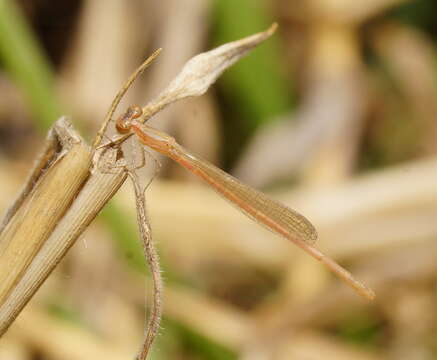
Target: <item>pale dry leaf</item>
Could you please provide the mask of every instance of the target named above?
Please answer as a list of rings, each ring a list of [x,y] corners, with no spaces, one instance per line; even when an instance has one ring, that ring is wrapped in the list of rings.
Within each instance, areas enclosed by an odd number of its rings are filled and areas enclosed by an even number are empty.
[[[276,22],[267,30],[239,40],[225,44],[210,51],[198,55],[190,59],[184,66],[181,71],[176,77],[157,97],[144,107],[144,116],[143,121],[145,121],[168,105],[174,102],[188,97],[199,96],[203,95],[224,71],[248,53],[252,49],[271,36],[276,30],[277,26]]]

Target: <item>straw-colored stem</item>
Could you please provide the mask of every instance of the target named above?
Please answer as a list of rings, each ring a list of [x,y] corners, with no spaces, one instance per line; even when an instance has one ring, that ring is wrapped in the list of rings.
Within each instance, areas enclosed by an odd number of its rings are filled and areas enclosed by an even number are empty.
[[[92,155],[90,147],[85,144],[64,119],[55,124],[54,132],[56,137],[64,131],[64,138],[51,160],[47,162],[47,170],[42,171],[38,165],[38,171],[42,173],[37,182],[25,187],[26,191],[19,199],[20,204],[11,215],[0,236],[0,245],[2,249],[0,261],[2,281],[0,303],[0,335],[4,333],[47,277],[86,228],[125,180],[126,176],[124,172],[112,173],[103,173],[97,168],[91,169]],[[112,151],[108,151],[95,159],[97,163],[108,161]],[[36,177],[30,176],[30,182]]]

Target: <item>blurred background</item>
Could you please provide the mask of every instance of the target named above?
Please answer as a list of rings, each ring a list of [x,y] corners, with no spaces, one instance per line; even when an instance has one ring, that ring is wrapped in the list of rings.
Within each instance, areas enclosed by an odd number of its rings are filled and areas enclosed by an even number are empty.
[[[319,229],[319,247],[375,290],[378,298],[372,303],[363,300],[302,251],[251,222],[212,191],[175,165],[162,158],[162,172],[146,192],[154,239],[159,248],[166,285],[164,300],[165,313],[160,336],[150,358],[188,360],[275,359],[319,360],[437,359],[437,156],[437,57],[437,3],[433,0],[380,0],[358,1],[334,0],[112,0],[100,1],[0,0],[0,209],[4,212],[20,189],[51,124],[62,114],[70,114],[75,126],[87,140],[92,140],[116,92],[134,69],[158,46],[164,51],[129,92],[119,112],[132,103],[144,105],[164,88],[190,57],[218,45],[265,29],[273,22],[279,22],[278,33],[227,72],[206,95],[175,104],[152,120],[153,125],[172,134],[187,148],[306,215]],[[0,360],[132,359],[141,341],[144,323],[144,298],[151,286],[137,235],[133,191],[127,183],[72,249],[0,342]]]

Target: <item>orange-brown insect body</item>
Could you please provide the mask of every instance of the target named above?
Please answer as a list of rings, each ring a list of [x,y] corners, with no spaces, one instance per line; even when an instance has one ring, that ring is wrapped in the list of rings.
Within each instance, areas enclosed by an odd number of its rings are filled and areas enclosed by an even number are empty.
[[[242,183],[235,178],[209,163],[196,157],[177,143],[173,138],[168,135],[132,119],[129,127],[131,131],[137,135],[141,143],[171,158],[191,172],[201,178],[217,191],[221,195],[235,205],[240,210],[250,218],[293,243],[318,260],[356,290],[360,294],[369,299],[373,299],[375,295],[372,290],[353,278],[351,274],[334,261],[325,255],[313,245],[317,238],[317,232],[313,225],[302,215],[282,204],[269,198],[264,194]]]
[[[139,118],[143,113],[142,108],[137,105],[129,106],[125,113],[120,116],[117,120],[115,126],[117,131],[122,134],[125,134],[129,132],[131,128],[131,124],[132,120]]]

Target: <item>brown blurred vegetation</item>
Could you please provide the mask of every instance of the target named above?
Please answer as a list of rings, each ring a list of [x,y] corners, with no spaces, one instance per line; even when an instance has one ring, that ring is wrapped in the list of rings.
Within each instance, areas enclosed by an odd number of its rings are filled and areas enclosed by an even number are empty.
[[[437,82],[436,73],[437,4],[432,0],[373,0],[360,2],[323,0],[198,0],[62,1],[36,0],[18,2],[55,74],[57,103],[88,139],[93,136],[118,88],[141,61],[159,46],[164,50],[158,59],[128,94],[123,104],[143,104],[165,86],[191,56],[217,45],[264,29],[274,20],[280,25],[277,35],[231,70],[205,96],[177,104],[153,119],[153,125],[171,133],[187,148],[221,166],[253,186],[276,191],[271,195],[307,215],[320,231],[320,247],[375,290],[378,298],[372,303],[365,302],[307,255],[252,223],[178,167],[163,160],[161,176],[146,192],[153,231],[164,264],[165,290],[165,320],[152,359],[285,359],[424,360],[437,358],[437,292],[437,119]],[[134,203],[129,185],[114,200],[124,217],[111,217],[109,212],[94,223],[0,341],[0,360],[132,359],[141,341],[144,313],[145,271],[136,242]],[[5,63],[0,73],[0,207],[6,209],[21,186],[47,130],[47,121],[29,106],[29,95]]]

